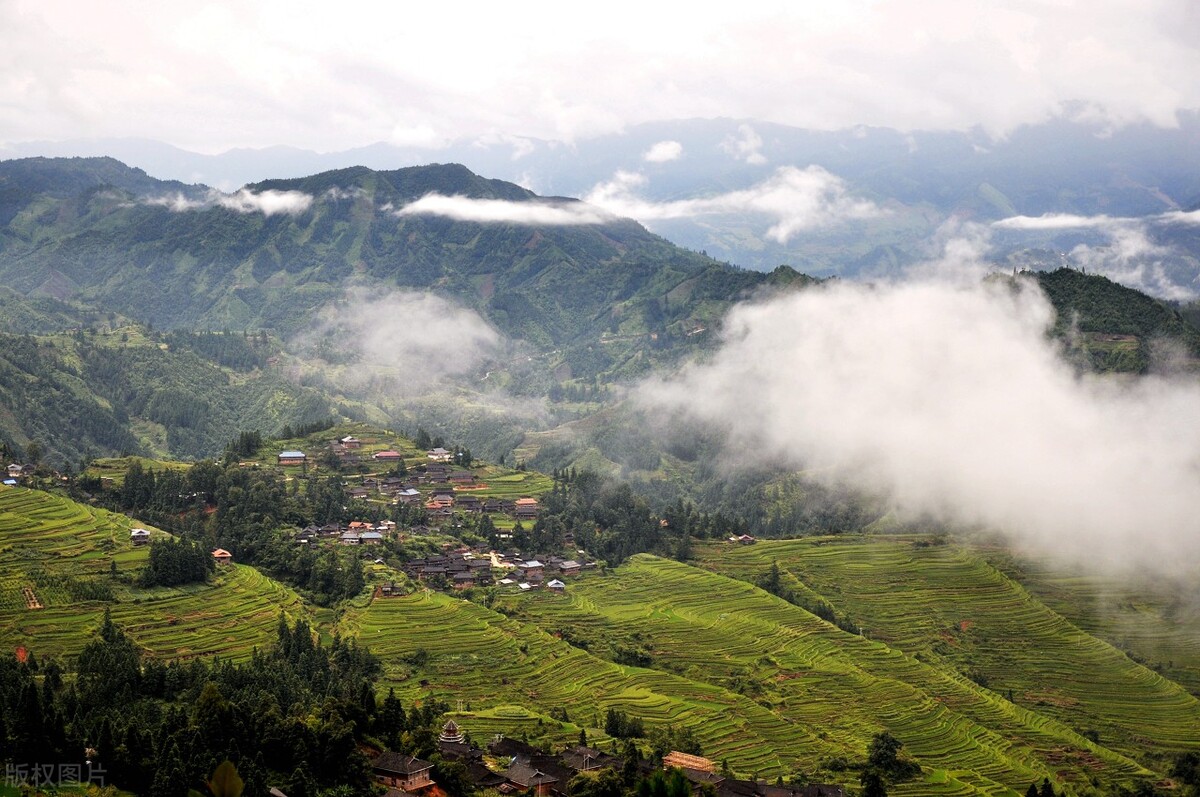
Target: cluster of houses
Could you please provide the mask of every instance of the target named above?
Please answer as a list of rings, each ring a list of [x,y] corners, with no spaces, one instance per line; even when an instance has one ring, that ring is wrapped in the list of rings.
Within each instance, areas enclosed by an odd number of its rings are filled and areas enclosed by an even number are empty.
[[[519,552],[499,553],[463,549],[442,555],[414,559],[405,564],[404,569],[409,576],[424,583],[436,585],[448,584],[459,590],[493,584],[493,567],[512,573],[513,577],[506,576],[495,582],[502,586],[516,585],[522,590],[536,589],[543,586],[552,591],[565,592],[566,585],[562,578],[578,575],[586,565],[556,556],[549,557],[545,563],[535,559],[522,559]],[[385,585],[381,592],[384,598],[394,593],[394,585]],[[545,582],[547,575],[554,576]]]
[[[352,521],[347,525],[332,523],[321,526],[311,525],[301,530],[295,539],[298,544],[311,545],[322,539],[335,539],[342,545],[377,545],[382,543],[385,538],[396,531],[398,525],[392,520],[383,520],[376,524],[365,521]]]
[[[343,466],[352,466],[367,462],[367,455],[362,451],[363,440],[351,435],[332,441],[329,448]],[[281,451],[276,462],[281,465],[306,465],[308,460],[305,452],[297,450]],[[450,463],[454,457],[454,453],[440,446],[426,451],[426,459],[433,463]],[[372,461],[384,463],[401,461],[404,457],[400,452],[393,450],[385,450],[369,455]]]
[[[505,514],[524,521],[535,521],[541,508],[536,498],[524,497],[511,501],[498,498],[475,495],[470,491],[486,490],[487,485],[478,481],[475,473],[448,464],[452,454],[445,449],[435,448],[427,452],[428,463],[406,475],[384,475],[364,477],[361,484],[349,487],[349,497],[363,500],[374,495],[391,499],[394,504],[421,505],[434,522],[448,522],[457,513],[474,513]],[[279,465],[302,465],[308,460],[303,451],[289,450],[279,452],[277,459]],[[347,437],[335,443],[335,451],[347,452],[356,450],[362,443],[355,438]],[[382,451],[373,455],[374,460],[384,463],[403,460],[403,456],[398,451]],[[422,486],[429,488],[424,494],[421,490]]]
[[[485,751],[469,743],[459,726],[451,719],[444,727],[437,744],[439,754],[445,759],[463,763],[467,777],[477,789],[494,790],[502,794],[520,794],[535,797],[568,797],[568,783],[577,775],[609,769],[621,771],[624,766],[623,758],[583,745],[571,746],[557,754],[546,752],[527,743],[497,735],[487,746],[486,754],[499,761],[502,768],[492,769],[485,762]],[[719,797],[845,797],[844,787],[836,785],[774,786],[764,781],[740,780],[720,774],[714,762],[703,757],[672,752],[662,758],[662,769],[678,768],[693,786],[693,795],[710,786]],[[376,783],[387,789],[387,797],[434,794],[439,790],[432,776],[434,764],[415,757],[393,752],[385,752],[374,759],[372,765]],[[638,761],[639,774],[647,777],[657,768],[648,761]]]
[[[7,466],[7,477],[3,480],[3,484],[10,486],[18,484],[19,480],[24,477],[33,475],[35,471],[35,466],[30,464],[24,465],[14,463]]]

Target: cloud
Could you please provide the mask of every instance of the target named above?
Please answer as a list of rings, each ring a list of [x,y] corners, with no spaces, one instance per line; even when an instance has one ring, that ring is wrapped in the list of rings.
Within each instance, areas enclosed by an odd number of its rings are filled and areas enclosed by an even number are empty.
[[[656,143],[643,155],[643,159],[647,162],[654,163],[660,163],[673,161],[679,159],[682,155],[683,151],[683,147],[680,142],[672,140],[664,140]]]
[[[1007,217],[991,224],[998,229],[1025,231],[1048,231],[1078,229],[1109,229],[1149,224],[1200,224],[1200,210],[1186,211],[1175,210],[1141,217],[1114,217],[1103,214],[1090,216],[1056,213],[1048,213],[1038,217],[1022,216]]]
[[[904,129],[984,129],[997,135],[1056,116],[1071,116],[1110,126],[1142,122],[1175,127],[1179,111],[1200,107],[1200,51],[1196,46],[1197,13],[1191,0],[1062,0],[1034,3],[1005,0],[979,6],[946,0],[898,0],[886,3],[759,3],[691,8],[686,21],[671,10],[626,2],[580,10],[544,7],[535,17],[511,14],[503,5],[472,9],[472,30],[464,30],[461,7],[450,5],[340,8],[302,0],[296,13],[282,14],[276,6],[215,0],[201,4],[166,4],[151,15],[134,3],[82,5],[68,0],[12,0],[0,4],[0,129],[10,141],[52,138],[142,136],[208,152],[283,143],[327,152],[384,141],[436,147],[453,136],[471,140],[492,130],[557,141],[592,136],[659,119],[727,117],[827,129],[869,125]]]
[[[1195,225],[1200,225],[1200,209],[1189,211],[1172,211],[1162,214],[1157,218],[1165,223],[1175,223]]]
[[[177,193],[170,195],[151,197],[147,197],[141,200],[145,204],[164,207],[174,212],[183,212],[212,206],[212,202],[207,199],[198,199],[190,198],[181,193]]]
[[[328,381],[343,388],[378,391],[392,397],[422,395],[472,374],[491,358],[498,356],[503,342],[500,335],[476,312],[433,294],[392,290],[372,290],[360,287],[350,289],[338,300],[320,309],[315,325],[293,341],[294,348],[322,362],[321,373]]]
[[[999,229],[1030,231],[1046,231],[1091,228],[1110,228],[1116,225],[1136,223],[1137,219],[1116,217],[1104,215],[1085,216],[1057,213],[1049,213],[1038,217],[1022,216],[1010,217],[994,222],[993,226]]]
[[[730,213],[750,213],[763,215],[773,220],[766,235],[783,244],[803,230],[830,226],[851,220],[873,218],[886,214],[885,210],[869,201],[852,197],[842,179],[816,165],[801,169],[789,166],[778,168],[769,178],[748,188],[704,198],[659,202],[642,199],[634,192],[647,182],[642,174],[620,171],[609,181],[597,185],[584,198],[587,203],[601,207],[621,216],[628,216],[643,222]]]
[[[721,348],[703,364],[693,364],[675,378],[647,383],[638,390],[639,403],[653,412],[676,414],[724,430],[730,442],[727,458],[736,463],[740,452],[753,452],[754,459],[787,463],[873,492],[884,491],[904,510],[1004,531],[1024,545],[1081,559],[1100,559],[1116,566],[1188,566],[1200,563],[1200,425],[1200,384],[1154,377],[1126,380],[1078,377],[1046,334],[1055,317],[1051,306],[1032,281],[963,284],[928,280],[873,286],[837,283],[735,308],[727,318]]]
[[[1071,250],[1070,257],[1081,268],[1089,272],[1102,274],[1121,284],[1160,298],[1184,301],[1194,298],[1200,291],[1200,277],[1194,269],[1179,268],[1181,259],[1171,247],[1158,245],[1151,241],[1143,227],[1111,229],[1109,244],[1104,246],[1093,246],[1081,243]]]
[[[323,195],[325,198],[336,201],[347,200],[354,200],[364,196],[366,192],[361,187],[355,186],[345,189],[335,186],[326,190]]]
[[[761,138],[749,124],[740,124],[738,130],[738,136],[729,136],[720,145],[722,150],[737,160],[741,160],[751,165],[761,165],[767,163],[767,158],[762,154],[761,149],[763,142]]]
[[[216,205],[242,213],[259,212],[268,217],[276,214],[297,215],[309,209],[313,201],[313,197],[302,192],[269,190],[256,193],[244,188],[232,194],[218,196],[215,200]]]
[[[557,201],[539,200],[515,201],[471,198],[458,195],[453,196],[431,193],[395,211],[396,216],[430,215],[470,222],[554,226],[604,224],[613,221],[613,217],[599,209],[574,200]]]
[[[244,188],[229,195],[215,190],[210,191],[202,198],[188,197],[181,193],[141,199],[145,204],[165,207],[174,212],[182,212],[221,207],[241,213],[261,213],[267,217],[278,214],[298,215],[308,210],[312,205],[313,197],[302,192],[269,190],[256,193]]]
[[[1200,211],[1171,211],[1139,218],[1102,215],[1084,216],[1069,214],[1046,214],[1039,217],[1015,216],[992,223],[992,228],[1009,231],[1035,233],[1040,232],[1063,233],[1075,230],[1096,233],[1108,240],[1103,244],[1096,244],[1094,238],[1077,244],[1069,251],[1069,257],[1075,267],[1105,276],[1119,283],[1157,297],[1173,300],[1189,300],[1200,294],[1200,270],[1194,260],[1175,248],[1156,243],[1150,236],[1154,227],[1176,224],[1200,224]]]

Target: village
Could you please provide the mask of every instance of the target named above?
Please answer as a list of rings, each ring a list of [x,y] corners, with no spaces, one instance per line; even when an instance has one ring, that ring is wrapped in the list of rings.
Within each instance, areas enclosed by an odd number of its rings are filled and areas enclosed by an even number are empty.
[[[572,533],[566,533],[561,550],[538,551],[528,556],[513,544],[514,534],[537,522],[542,509],[539,497],[550,486],[544,478],[515,471],[499,476],[509,482],[490,486],[485,472],[498,476],[496,467],[473,468],[467,451],[437,445],[423,451],[411,449],[401,437],[381,442],[376,438],[345,435],[329,441],[316,460],[300,448],[279,450],[274,465],[306,474],[312,468],[336,464],[339,471],[360,473],[344,476],[348,498],[370,508],[377,517],[387,507],[390,517],[306,526],[295,533],[294,544],[306,546],[360,546],[378,549],[393,543],[428,552],[404,557],[399,569],[412,580],[432,589],[463,591],[475,587],[499,587],[522,591],[542,589],[563,593],[568,579],[598,564],[576,547]],[[376,599],[404,594],[405,587],[388,577],[372,590]],[[533,487],[528,493],[514,494],[511,481],[516,475]],[[386,565],[384,555],[374,556],[364,551],[363,558],[378,566]],[[227,561],[227,551],[212,552],[219,564]],[[465,531],[486,539],[467,544]]]
[[[632,761],[581,743],[553,753],[520,740],[497,735],[482,749],[469,742],[466,733],[453,719],[444,725],[437,742],[437,754],[443,760],[461,763],[466,779],[475,790],[495,791],[503,795],[518,794],[533,797],[568,797],[576,792],[569,785],[579,776],[598,776],[605,772],[628,779],[651,777],[656,771],[669,772],[677,769],[686,780],[693,795],[712,797],[845,797],[845,787],[829,784],[773,785],[763,780],[740,780],[721,772],[716,762],[701,756],[670,750],[659,761],[643,757]],[[372,760],[375,782],[386,789],[386,797],[430,797],[443,792],[433,778],[435,763],[396,752],[383,752]]]

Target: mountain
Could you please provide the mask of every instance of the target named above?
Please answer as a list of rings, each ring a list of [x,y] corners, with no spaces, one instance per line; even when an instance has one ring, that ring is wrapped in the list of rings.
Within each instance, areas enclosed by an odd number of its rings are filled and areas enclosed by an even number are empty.
[[[411,427],[427,423],[495,458],[516,448],[546,466],[619,463],[652,474],[666,461],[686,474],[707,446],[690,444],[677,451],[656,448],[624,410],[611,408],[614,384],[629,383],[712,349],[726,311],[736,302],[771,291],[804,289],[818,281],[785,266],[768,273],[742,270],[667,242],[629,219],[605,217],[583,224],[486,222],[432,215],[397,215],[397,210],[433,193],[470,210],[472,200],[506,213],[593,212],[576,200],[540,197],[516,184],[483,178],[453,163],[378,172],[360,166],[295,179],[262,181],[230,196],[200,185],[161,181],[109,158],[0,162],[0,204],[7,220],[0,228],[0,331],[6,334],[0,391],[9,409],[0,419],[0,438],[19,449],[34,440],[66,462],[97,454],[136,452],[192,458],[216,454],[239,429],[272,430],[333,415]],[[1176,309],[1096,275],[1066,270],[1038,277],[1062,320],[1056,334],[1071,341],[1081,366],[1103,371],[1145,371],[1158,337],[1179,339],[1195,357],[1200,336]],[[363,316],[351,335],[386,329],[388,338],[376,342],[389,370],[382,376],[365,370],[362,351],[330,354],[338,324]],[[468,359],[451,334],[455,325],[478,323],[454,308],[461,306],[476,312],[505,339],[482,360]],[[373,306],[368,299],[399,290],[446,297],[439,330],[403,302]],[[402,388],[419,376],[456,375],[430,389],[444,399],[420,399]],[[526,414],[508,412],[513,396],[536,402]],[[727,485],[714,485],[722,501],[733,498]],[[235,335],[195,335],[198,331],[228,329]],[[508,389],[499,399],[486,393],[499,386]]]
[[[97,304],[162,328],[270,328],[287,335],[297,331],[316,308],[339,296],[349,281],[437,291],[478,309],[505,334],[540,344],[562,344],[623,322],[614,316],[614,305],[631,309],[692,279],[701,283],[730,281],[748,289],[762,280],[673,245],[626,218],[576,225],[487,224],[432,216],[399,216],[393,211],[431,192],[477,200],[544,204],[534,193],[513,184],[484,179],[457,165],[433,165],[379,173],[359,166],[300,179],[266,181],[249,186],[232,201],[211,201],[205,187],[155,181],[110,159],[0,162],[0,190],[5,224],[0,230],[0,279],[18,292]],[[296,211],[257,212],[253,202],[265,192],[283,192],[298,203]],[[551,200],[556,207],[579,205],[575,200]]]
[[[749,207],[648,221],[652,230],[686,247],[745,267],[764,271],[786,262],[812,275],[895,273],[924,256],[924,242],[948,219],[989,223],[1008,216],[1054,213],[1138,218],[1200,204],[1200,114],[1182,113],[1175,129],[1142,124],[1113,128],[1058,119],[1019,128],[999,139],[980,131],[908,131],[863,127],[831,131],[809,130],[746,119],[690,119],[653,122],[570,144],[526,138],[456,142],[436,152],[379,143],[342,152],[322,153],[279,147],[202,156],[156,142],[116,139],[16,144],[6,152],[21,155],[114,154],[155,174],[187,181],[205,181],[227,190],[271,177],[294,177],[359,165],[385,171],[434,159],[460,162],[475,171],[529,186],[541,193],[583,197],[620,173],[638,176],[637,197],[653,203],[722,196],[763,185],[779,168],[818,166],[843,180],[852,196],[877,203],[887,215],[849,225],[840,223],[810,228],[781,242],[767,233],[772,219]],[[1185,273],[1172,278],[1195,294],[1200,249],[1191,241],[1187,247],[1171,247],[1174,256],[1185,255]],[[1044,242],[1045,235],[1006,235],[996,246],[1008,250]],[[1069,254],[1081,240],[1095,242],[1096,232],[1085,230],[1055,244],[1059,253]],[[652,147],[662,141],[679,144],[674,159],[647,159]],[[1161,246],[1170,244],[1171,230],[1153,230],[1153,237]]]

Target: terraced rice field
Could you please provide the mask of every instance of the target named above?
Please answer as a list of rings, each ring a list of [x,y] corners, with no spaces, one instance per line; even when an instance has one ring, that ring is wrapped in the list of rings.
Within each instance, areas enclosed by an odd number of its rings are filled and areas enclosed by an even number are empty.
[[[1082,629],[1106,641],[1188,689],[1194,695],[1200,696],[1200,582],[1195,574],[1171,578],[1144,576],[1122,577],[1085,571],[1081,568],[1051,567],[1048,563],[1027,557],[1016,558],[1009,551],[989,548],[980,550],[985,559],[1016,580],[1038,599]]]
[[[504,710],[514,717],[548,718],[551,709],[563,707],[574,722],[562,729],[563,742],[576,738],[582,725],[593,742],[604,743],[604,713],[611,707],[644,718],[648,725],[689,727],[702,740],[706,753],[745,773],[780,774],[792,771],[814,749],[833,756],[847,752],[841,743],[821,740],[817,729],[794,724],[749,698],[714,685],[662,671],[617,665],[570,645],[535,626],[441,593],[419,593],[406,597],[375,600],[368,608],[347,613],[338,630],[355,635],[386,661],[382,689],[394,687],[405,702],[432,696],[469,703],[483,721],[483,728],[502,730]],[[422,649],[429,659],[422,667],[403,660]],[[464,716],[463,725],[479,738],[474,720]]]
[[[744,579],[756,579],[776,560],[786,575],[819,594],[863,627],[870,638],[949,670],[982,676],[997,695],[1012,693],[1016,705],[1079,730],[1097,733],[1104,747],[1152,766],[1158,756],[1171,751],[1200,749],[1200,702],[1179,685],[1134,662],[1121,651],[1070,623],[971,550],[955,546],[915,547],[912,539],[890,538],[832,538],[761,542],[750,547],[708,546],[701,551],[705,566]]]
[[[5,564],[0,581],[0,651],[24,644],[40,655],[75,656],[99,628],[106,605],[114,619],[148,655],[171,658],[215,654],[232,657],[247,657],[255,646],[264,647],[273,641],[280,610],[293,617],[310,615],[296,593],[247,566],[224,568],[210,583],[171,588],[138,589],[110,579],[110,563],[116,561],[119,573],[131,575],[144,565],[148,550],[130,545],[129,528],[139,525],[130,519],[37,491],[14,488],[0,490],[0,557]],[[73,600],[64,584],[69,580],[114,583],[115,603]],[[31,585],[44,608],[29,610],[22,591]]]
[[[536,497],[549,492],[554,485],[550,477],[540,473],[488,468],[480,471],[479,479],[487,484],[487,489],[472,491],[472,494],[484,498],[496,498],[504,500],[513,500],[523,497]]]
[[[1001,794],[1048,775],[1059,780],[1059,771],[1088,769],[1106,778],[1121,779],[1144,771],[1135,762],[1093,745],[1066,726],[1004,700],[957,675],[929,665],[885,645],[845,633],[806,612],[749,585],[691,567],[650,557],[637,557],[607,578],[590,577],[573,583],[566,596],[522,596],[520,607],[537,625],[564,629],[591,642],[614,638],[643,640],[658,666],[683,669],[690,678],[746,691],[793,727],[820,728],[824,742],[839,745],[848,759],[862,758],[869,737],[885,728],[901,739],[941,784],[922,783],[919,790],[964,789],[973,793]],[[808,761],[823,755],[818,747],[805,745]],[[772,742],[780,746],[798,740],[781,737]]]

